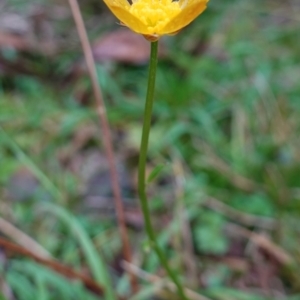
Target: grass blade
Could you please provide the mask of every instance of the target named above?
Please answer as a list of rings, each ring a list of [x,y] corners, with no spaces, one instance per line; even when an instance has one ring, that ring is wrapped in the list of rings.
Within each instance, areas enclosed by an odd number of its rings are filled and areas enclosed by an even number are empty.
[[[98,252],[92,242],[88,235],[82,227],[76,218],[67,211],[60,206],[53,204],[47,203],[43,205],[42,210],[45,210],[55,215],[64,222],[65,222],[70,229],[75,235],[82,249],[90,269],[94,277],[99,284],[105,288],[105,300],[117,300],[113,289],[112,282],[109,275],[106,265]]]

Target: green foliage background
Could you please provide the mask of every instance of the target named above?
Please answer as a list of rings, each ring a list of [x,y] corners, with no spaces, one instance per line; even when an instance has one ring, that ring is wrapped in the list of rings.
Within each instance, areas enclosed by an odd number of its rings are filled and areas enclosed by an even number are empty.
[[[149,153],[149,169],[159,165],[165,166],[150,188],[151,204],[154,220],[159,232],[159,241],[189,287],[190,273],[184,266],[184,246],[182,242],[181,219],[184,207],[187,213],[193,244],[193,258],[198,274],[195,290],[211,299],[229,300],[288,299],[300,299],[299,276],[299,258],[300,158],[299,154],[300,106],[300,45],[299,4],[297,0],[284,1],[231,1],[211,0],[206,12],[177,36],[162,38],[168,53],[159,63],[153,123]],[[128,278],[117,270],[120,242],[113,213],[99,210],[91,214],[84,208],[83,181],[82,173],[75,171],[68,165],[91,151],[102,151],[97,119],[91,95],[86,103],[81,103],[77,96],[83,91],[90,95],[90,82],[84,73],[78,80],[65,80],[71,67],[83,59],[72,20],[70,16],[52,23],[56,37],[65,37],[74,44],[49,59],[41,53],[22,53],[9,48],[0,48],[1,57],[10,63],[21,62],[31,70],[32,74],[0,72],[0,214],[45,247],[55,258],[77,269],[88,268],[93,277],[101,283],[109,282],[120,295],[126,295],[129,289]],[[133,178],[136,166],[147,77],[147,65],[136,66],[114,63],[97,65],[113,133],[116,153]],[[77,282],[73,282],[28,259],[8,256],[1,266],[2,277],[18,300],[45,299],[100,299]],[[91,39],[117,28],[115,20],[100,1],[82,1],[81,4]],[[259,250],[252,242],[230,230],[233,223],[266,236],[292,258],[294,265],[284,268],[269,254]],[[156,273],[161,269],[153,253],[148,253],[144,234],[141,229],[131,228],[130,233],[135,256],[141,268],[151,273]],[[261,228],[260,224],[244,225],[225,212],[206,206],[210,196],[241,214],[245,213],[272,221],[275,226],[270,230]],[[14,174],[23,167],[38,181],[25,200],[23,190],[12,193]],[[33,2],[10,1],[10,9],[19,12],[35,5],[49,7],[55,5],[42,0]],[[156,287],[143,282],[141,292],[136,299],[152,299]],[[87,127],[92,132],[81,148],[76,149],[76,133],[85,131]],[[265,287],[247,277],[262,276],[262,269],[271,269]],[[248,267],[240,269],[225,261],[233,256]],[[174,295],[158,293],[159,299],[174,299]],[[174,165],[181,166],[183,173],[175,172]],[[137,205],[133,199],[129,205]],[[134,192],[127,197],[135,198]]]

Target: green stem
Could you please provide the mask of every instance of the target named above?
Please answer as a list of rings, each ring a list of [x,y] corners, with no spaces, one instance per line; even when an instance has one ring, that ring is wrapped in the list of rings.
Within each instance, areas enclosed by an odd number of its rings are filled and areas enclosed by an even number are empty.
[[[150,214],[147,197],[146,190],[146,163],[148,146],[149,136],[151,125],[151,120],[154,95],[156,74],[157,62],[158,42],[151,42],[151,49],[150,62],[147,94],[144,113],[144,117],[140,150],[139,162],[138,175],[138,191],[145,224],[145,228],[151,245],[156,253],[159,259],[162,266],[163,266],[171,280],[173,281],[176,286],[178,290],[178,294],[183,300],[187,300],[182,286],[180,282],[177,277],[176,273],[170,268],[167,260],[163,252],[159,246],[157,242],[156,235],[151,222]]]

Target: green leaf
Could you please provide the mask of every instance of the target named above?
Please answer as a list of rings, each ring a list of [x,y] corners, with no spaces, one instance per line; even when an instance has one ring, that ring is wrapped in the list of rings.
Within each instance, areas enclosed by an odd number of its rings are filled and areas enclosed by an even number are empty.
[[[224,221],[223,217],[215,213],[209,212],[204,212],[206,213],[201,215],[196,224],[195,230],[194,232],[195,236],[196,246],[198,250],[207,253],[211,253],[219,255],[223,254],[227,251],[228,247],[228,241],[226,237],[222,231],[224,225]]]
[[[151,172],[147,179],[147,183],[149,183],[153,181],[161,172],[164,168],[165,168],[166,164],[160,164],[156,166]]]

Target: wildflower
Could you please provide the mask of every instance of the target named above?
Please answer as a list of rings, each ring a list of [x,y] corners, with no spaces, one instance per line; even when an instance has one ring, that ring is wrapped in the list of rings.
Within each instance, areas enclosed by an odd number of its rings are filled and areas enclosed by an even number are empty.
[[[178,0],[174,1],[170,0],[133,0],[131,5],[127,0],[104,0],[104,1],[110,9],[121,22],[135,32],[142,34],[151,41],[157,40],[161,36],[167,34],[171,35],[176,33],[189,24],[199,15],[205,10],[208,0]]]

